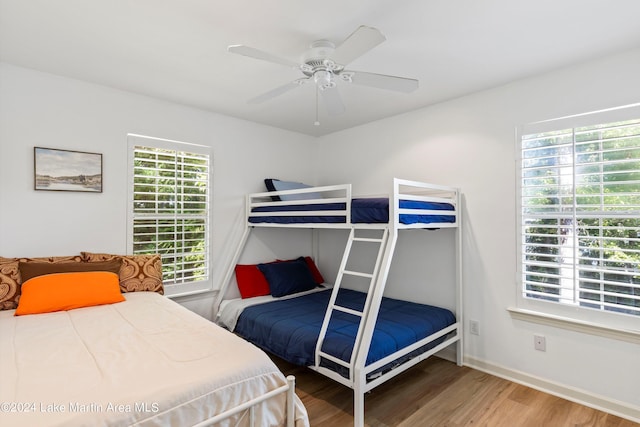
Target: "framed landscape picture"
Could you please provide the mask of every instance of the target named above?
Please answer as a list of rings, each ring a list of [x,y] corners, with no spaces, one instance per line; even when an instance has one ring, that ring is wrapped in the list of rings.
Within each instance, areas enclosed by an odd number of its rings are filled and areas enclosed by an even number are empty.
[[[93,192],[102,193],[102,154],[45,148],[41,147],[34,147],[34,190],[59,191]]]

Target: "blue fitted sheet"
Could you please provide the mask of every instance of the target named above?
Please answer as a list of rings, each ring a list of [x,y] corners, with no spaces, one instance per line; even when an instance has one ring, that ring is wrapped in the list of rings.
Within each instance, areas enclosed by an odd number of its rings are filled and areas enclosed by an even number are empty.
[[[237,334],[267,351],[287,361],[302,366],[309,366],[315,363],[314,357],[316,344],[328,302],[332,291],[326,290],[286,300],[271,302],[245,308],[238,320],[235,330]],[[456,322],[454,314],[448,309],[388,298],[383,298],[378,319],[366,363],[368,365],[416,342]],[[323,346],[323,351],[344,361],[349,361],[352,353],[359,317],[341,312],[335,311],[329,326]],[[366,297],[363,293],[342,288],[339,292],[336,304],[358,310],[362,309]]]
[[[295,212],[295,215],[279,216],[249,217],[249,223],[274,223],[285,224],[308,223],[345,223],[345,216],[323,216],[303,215],[304,211],[321,211],[340,210],[345,211],[346,203],[322,203],[320,204],[286,205],[254,208],[251,212]],[[351,205],[351,223],[389,223],[389,198],[353,198]],[[454,206],[448,203],[426,202],[407,200],[399,200],[400,208],[409,209],[443,210],[443,214],[439,215],[405,214],[400,214],[400,223],[404,224],[455,223],[455,216],[445,212],[454,210]]]

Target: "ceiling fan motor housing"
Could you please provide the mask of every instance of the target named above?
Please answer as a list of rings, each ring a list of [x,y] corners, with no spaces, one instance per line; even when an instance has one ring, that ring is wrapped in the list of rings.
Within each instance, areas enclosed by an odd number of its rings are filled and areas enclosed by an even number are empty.
[[[325,40],[319,40],[312,43],[309,50],[303,55],[302,60],[303,64],[300,67],[301,71],[308,77],[313,77],[314,81],[320,90],[325,90],[336,86],[333,76],[339,74],[343,67],[330,59],[331,54],[335,51],[335,46],[332,42]]]
[[[302,61],[304,63],[314,62],[317,61],[322,62],[322,60],[329,58],[335,50],[335,45],[331,42],[327,40],[319,40],[312,43],[309,50],[303,54]]]

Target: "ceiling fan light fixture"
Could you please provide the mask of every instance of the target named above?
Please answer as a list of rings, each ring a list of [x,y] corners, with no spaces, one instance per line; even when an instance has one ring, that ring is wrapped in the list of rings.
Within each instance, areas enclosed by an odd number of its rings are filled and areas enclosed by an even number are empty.
[[[318,70],[314,72],[314,81],[320,90],[325,90],[336,87],[336,84],[332,77],[334,75],[330,71],[324,70]]]

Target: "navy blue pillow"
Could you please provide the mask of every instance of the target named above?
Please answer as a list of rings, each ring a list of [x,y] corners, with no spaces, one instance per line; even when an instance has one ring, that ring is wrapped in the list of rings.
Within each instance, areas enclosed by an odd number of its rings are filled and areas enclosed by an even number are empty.
[[[275,191],[294,190],[298,189],[311,188],[312,186],[304,183],[288,181],[284,181],[270,178],[264,180],[267,190],[271,192]],[[322,199],[322,194],[318,192],[308,192],[299,194],[291,195],[271,196],[272,201],[286,201],[301,200]]]
[[[310,290],[316,287],[316,283],[312,275],[304,258],[302,257],[292,261],[279,262],[266,264],[258,264],[258,268],[263,274],[269,284],[272,297],[279,297],[305,291]]]

